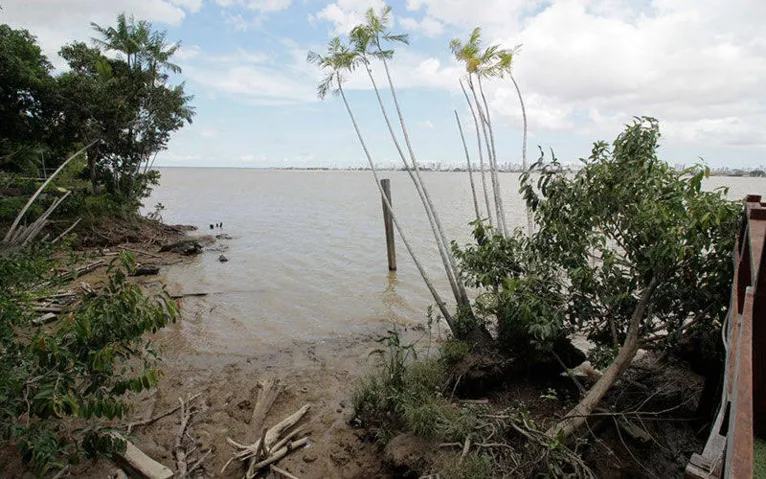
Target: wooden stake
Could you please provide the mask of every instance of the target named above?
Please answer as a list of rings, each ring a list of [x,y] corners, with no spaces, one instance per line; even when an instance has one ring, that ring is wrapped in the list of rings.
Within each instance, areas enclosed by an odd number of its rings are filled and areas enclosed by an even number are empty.
[[[389,271],[397,271],[396,259],[393,223],[391,210],[388,207],[392,202],[391,198],[390,179],[381,179],[381,186],[388,203],[382,200],[387,249],[388,265]]]

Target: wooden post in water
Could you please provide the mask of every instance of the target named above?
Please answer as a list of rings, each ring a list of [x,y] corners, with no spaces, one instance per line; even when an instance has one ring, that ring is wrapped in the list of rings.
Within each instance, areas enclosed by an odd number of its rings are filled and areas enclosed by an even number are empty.
[[[386,201],[382,199],[383,212],[386,238],[388,263],[389,271],[397,271],[393,223],[391,210],[386,206]],[[390,183],[390,179],[381,179],[381,186],[389,205],[392,205]]]

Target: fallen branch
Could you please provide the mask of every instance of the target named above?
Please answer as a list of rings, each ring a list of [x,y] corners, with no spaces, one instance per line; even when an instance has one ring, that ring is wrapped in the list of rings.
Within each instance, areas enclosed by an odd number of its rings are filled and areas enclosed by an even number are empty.
[[[131,434],[133,428],[137,427],[150,425],[159,420],[169,416],[173,414],[181,408],[180,403],[179,405],[174,407],[174,408],[163,413],[145,420],[132,423],[128,424],[126,431],[128,435]],[[197,398],[201,394],[199,393],[189,398],[187,402],[190,402]]]
[[[284,447],[272,453],[269,457],[262,461],[255,464],[249,468],[246,477],[247,479],[251,479],[255,477],[256,473],[265,467],[284,458],[288,454],[307,445],[309,440],[307,436],[293,442],[288,442]]]
[[[60,479],[66,476],[70,476],[69,472],[71,467],[70,465],[67,465],[61,469],[56,475],[54,475],[52,479]]]
[[[53,313],[49,312],[38,318],[32,320],[33,325],[43,325],[53,321],[57,318],[57,315]]]
[[[184,294],[170,295],[171,300],[172,299],[181,299],[187,297],[201,297],[206,296],[209,294],[207,293],[186,293]]]
[[[264,429],[259,439],[253,444],[243,445],[227,437],[227,442],[239,451],[234,453],[221,470],[221,474],[224,474],[228,466],[235,460],[248,463],[246,478],[251,479],[262,469],[281,459],[290,452],[307,443],[308,437],[292,441],[304,432],[305,426],[300,426],[288,433],[306,414],[311,409],[308,404],[269,429]],[[260,395],[266,402],[266,395]]]
[[[157,254],[152,253],[145,251],[127,247],[123,246],[119,246],[120,249],[138,254],[147,256],[158,259],[162,259],[163,257]]]
[[[170,479],[174,477],[173,471],[149,457],[132,443],[116,433],[112,435],[126,442],[126,448],[124,453],[118,455],[119,460],[126,466],[126,469],[137,472],[140,477],[151,479]]]
[[[273,379],[269,378],[259,382],[258,386],[260,389],[254,409],[248,423],[252,425],[254,430],[258,431],[262,428],[266,415],[281,392],[284,388],[280,383],[279,379]]]
[[[51,242],[51,244],[55,244],[64,237],[76,227],[80,222],[82,218],[78,218],[73,224],[57,237]]]
[[[74,278],[75,274],[79,277],[83,275],[91,272],[105,264],[105,263],[102,259],[90,264],[77,269],[74,273],[70,271],[63,273],[58,278],[65,281],[70,280]]]
[[[185,479],[191,477],[191,474],[202,465],[203,461],[211,454],[212,449],[209,449],[204,453],[194,462],[190,464],[190,458],[192,454],[196,449],[196,441],[188,432],[190,421],[195,412],[195,408],[189,404],[200,394],[188,398],[185,403],[182,398],[179,398],[179,408],[181,412],[181,419],[178,432],[174,444],[173,452],[176,462],[176,471],[174,475],[174,479]]]
[[[275,473],[279,474],[288,479],[298,479],[297,477],[287,471],[276,466],[272,464],[271,466],[270,464],[270,470]]]

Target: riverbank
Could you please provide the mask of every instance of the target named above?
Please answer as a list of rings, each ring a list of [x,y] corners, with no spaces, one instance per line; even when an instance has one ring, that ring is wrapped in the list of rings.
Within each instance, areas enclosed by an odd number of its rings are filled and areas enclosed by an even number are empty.
[[[296,340],[277,345],[267,351],[261,347],[246,355],[198,351],[189,345],[182,332],[187,321],[194,321],[206,304],[198,296],[185,297],[175,285],[168,286],[167,269],[171,266],[201,261],[197,255],[182,255],[183,248],[166,251],[162,245],[181,242],[206,245],[203,254],[217,256],[226,249],[225,240],[195,233],[180,238],[176,233],[189,228],[161,226],[153,233],[143,231],[138,237],[148,241],[84,247],[78,251],[80,265],[100,264],[97,268],[76,278],[65,289],[79,295],[90,289],[98,290],[107,276],[108,265],[124,250],[133,254],[137,264],[146,269],[158,268],[160,273],[129,278],[149,295],[165,290],[178,302],[181,314],[177,322],[150,336],[160,354],[162,375],[156,389],[128,395],[127,400],[134,405],[126,417],[113,421],[112,426],[126,432],[128,426],[157,416],[178,406],[178,401],[197,395],[196,412],[189,426],[189,433],[196,439],[196,449],[213,451],[203,464],[204,477],[242,477],[243,471],[239,462],[229,466],[225,474],[220,472],[234,451],[227,438],[243,443],[253,443],[261,435],[249,423],[258,395],[259,382],[271,378],[279,379],[285,388],[267,415],[264,425],[271,426],[305,404],[312,406],[306,421],[310,439],[309,447],[288,456],[279,462],[280,467],[303,477],[386,477],[373,444],[360,440],[361,433],[347,425],[352,413],[349,401],[350,384],[365,372],[378,336],[372,333],[315,342]],[[148,456],[171,469],[175,469],[174,447],[181,416],[176,412],[147,425],[132,427],[127,438]],[[95,462],[86,461],[70,469],[71,477],[108,477],[121,465],[103,458]],[[21,465],[19,453],[6,447],[0,469],[0,477],[35,477]],[[116,237],[108,233],[102,242],[107,243]]]

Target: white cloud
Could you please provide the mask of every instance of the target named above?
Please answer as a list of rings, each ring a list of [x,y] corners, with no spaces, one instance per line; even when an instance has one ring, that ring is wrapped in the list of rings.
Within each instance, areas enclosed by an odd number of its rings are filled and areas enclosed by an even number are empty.
[[[221,131],[215,128],[208,128],[210,129],[201,130],[200,135],[207,138],[211,138],[219,136],[220,132]]]
[[[171,0],[172,4],[182,7],[192,13],[197,13],[201,8],[204,0]]]
[[[317,77],[304,69],[302,65],[296,64],[291,66],[286,64],[279,67],[269,65],[228,63],[223,65],[214,61],[201,66],[189,67],[185,70],[186,76],[216,93],[222,93],[234,98],[238,101],[256,105],[277,105],[312,102],[316,100],[315,86]]]
[[[90,22],[105,25],[113,24],[117,15],[122,12],[130,12],[138,18],[154,22],[177,25],[185,18],[187,11],[192,13],[198,10],[202,0],[35,0],[33,1],[21,1],[3,2],[1,14],[2,21],[16,28],[25,28],[35,34],[44,52],[55,65],[61,66],[62,62],[57,57],[58,49],[66,43],[73,41],[89,41],[93,34]]]
[[[424,120],[426,121],[419,122],[419,126],[420,126],[423,128],[429,129],[433,129],[434,128],[434,124],[429,120]]]
[[[326,6],[314,16],[310,16],[310,20],[324,20],[334,24],[334,34],[341,34],[348,33],[355,26],[364,21],[365,12],[372,8],[379,10],[386,5],[384,0],[339,0]]]
[[[426,16],[420,21],[413,18],[405,17],[399,17],[399,23],[403,29],[430,37],[441,35],[444,30],[443,25],[437,20],[429,16]]]
[[[193,45],[187,46],[181,45],[183,46],[179,47],[175,54],[174,59],[180,61],[184,61],[189,60],[198,56],[201,52],[201,48],[197,45]]]
[[[247,31],[251,25],[251,22],[247,21],[240,13],[232,14],[226,11],[222,11],[221,13],[225,23],[232,26],[236,31]]]
[[[267,12],[274,12],[283,10],[287,8],[291,5],[291,0],[216,0],[217,4],[223,7],[239,6],[251,10],[255,10],[266,13]]]

